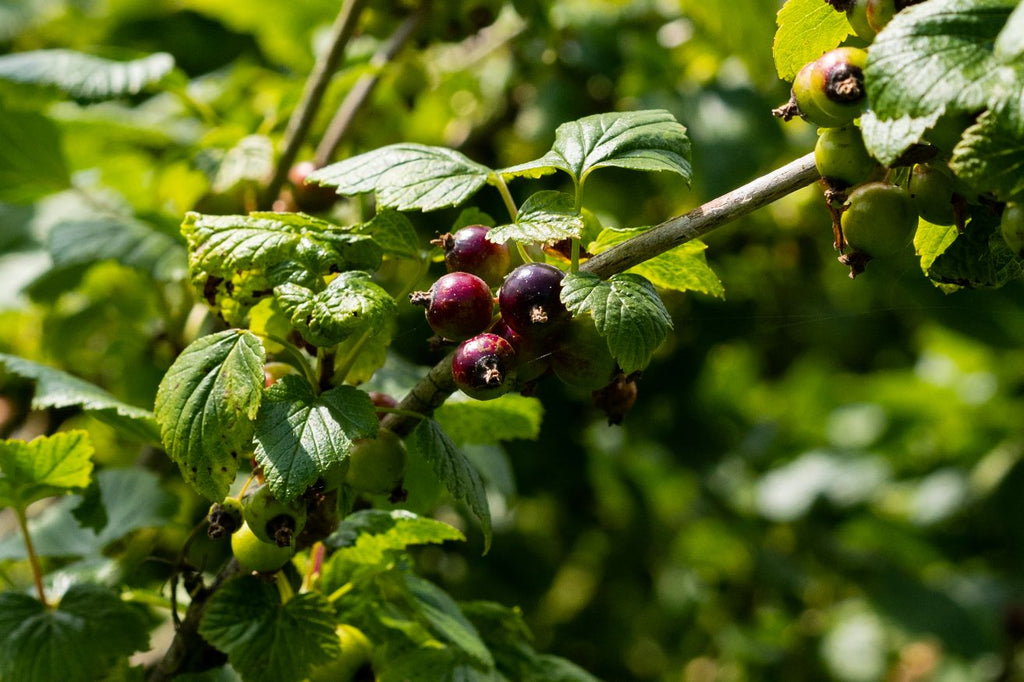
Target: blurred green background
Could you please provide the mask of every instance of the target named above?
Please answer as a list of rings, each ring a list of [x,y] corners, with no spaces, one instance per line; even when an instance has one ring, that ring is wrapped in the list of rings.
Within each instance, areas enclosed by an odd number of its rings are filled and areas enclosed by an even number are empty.
[[[547,380],[538,390],[546,414],[539,441],[472,449],[475,460],[489,463],[496,534],[492,551],[482,558],[480,534],[469,526],[469,544],[422,550],[417,556],[422,572],[462,599],[487,599],[521,607],[541,649],[566,656],[606,680],[1021,680],[1020,644],[1024,634],[1024,461],[1024,321],[1019,280],[1000,290],[945,294],[924,278],[913,255],[870,265],[854,282],[834,257],[830,221],[817,188],[810,187],[708,236],[708,260],[724,284],[725,298],[666,292],[676,329],[639,382],[640,399],[621,427],[608,426],[587,395]],[[150,408],[157,383],[178,350],[166,332],[185,293],[172,276],[161,281],[113,262],[53,264],[47,244],[50,226],[87,206],[127,206],[175,235],[181,216],[211,188],[202,163],[255,133],[278,140],[339,5],[329,0],[9,0],[0,3],[0,53],[64,46],[106,56],[169,51],[189,77],[192,109],[168,93],[116,103],[45,102],[76,188],[29,203],[0,204],[0,350],[60,366],[135,404]],[[381,82],[345,138],[336,159],[399,141],[451,146],[494,169],[537,158],[550,147],[557,124],[597,112],[667,108],[687,127],[693,142],[695,182],[609,169],[589,180],[583,203],[607,226],[653,226],[812,150],[814,127],[773,120],[769,110],[789,97],[771,62],[776,0],[543,0],[436,2],[408,48],[380,72]],[[166,569],[141,560],[148,552],[171,558],[202,506],[160,454],[139,452],[101,425],[76,417],[93,431],[101,464],[147,463],[185,503],[170,524],[141,540],[128,582],[157,583]],[[410,0],[371,0],[310,137],[314,143],[376,49],[416,5]],[[416,364],[433,364],[421,312],[404,305],[393,353]],[[7,378],[1,404],[5,437],[25,427],[28,387]],[[458,210],[411,216],[425,240],[448,229]],[[25,91],[8,85],[0,90],[0,107],[32,106]],[[561,180],[546,178],[512,184],[516,200]],[[504,213],[497,193],[485,188],[474,202],[493,216]],[[450,505],[431,510],[444,520],[466,526]],[[343,216],[366,208],[355,200],[336,209]],[[19,562],[7,556],[6,569],[18,575]]]

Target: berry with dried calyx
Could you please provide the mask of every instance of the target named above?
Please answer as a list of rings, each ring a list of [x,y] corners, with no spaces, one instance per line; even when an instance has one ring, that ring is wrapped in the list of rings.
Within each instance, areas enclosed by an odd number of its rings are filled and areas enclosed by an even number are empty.
[[[515,359],[514,368],[516,375],[516,379],[520,387],[539,378],[549,370],[551,353],[547,349],[546,339],[529,339],[519,334],[509,326],[503,319],[499,319],[489,331],[503,338],[509,342],[515,351]]]
[[[476,275],[492,286],[499,286],[504,275],[508,272],[511,256],[507,245],[494,242],[487,239],[490,228],[483,225],[471,225],[461,228],[453,233],[447,233],[432,242],[443,249],[446,265],[449,272],[463,271]]]
[[[421,291],[410,294],[410,303],[426,306],[425,315],[428,323],[439,336],[450,341],[463,341],[485,330],[490,324],[493,316],[494,298],[486,282],[478,276],[465,272],[455,272],[444,275],[436,281],[429,291]]]
[[[303,503],[286,504],[276,499],[271,492],[269,486],[265,485],[243,498],[243,518],[256,537],[264,542],[277,544],[280,548],[293,545],[295,538],[304,528],[307,517],[306,507]]]
[[[812,75],[816,62],[810,62],[801,68],[793,82],[789,102],[771,111],[773,115],[786,121],[798,116],[809,122],[825,128],[841,126],[846,121],[834,117],[826,113],[818,104],[813,94]]]
[[[230,535],[240,528],[243,522],[243,508],[241,503],[237,498],[228,497],[221,502],[212,504],[208,512],[207,519],[209,524],[207,534],[212,539],[218,539]]]
[[[505,339],[493,333],[483,333],[464,342],[456,349],[452,362],[452,371],[455,385],[466,394],[479,400],[486,400],[496,398],[510,390],[514,383],[513,369],[515,365],[516,353],[511,344]]]
[[[561,288],[564,273],[554,266],[542,263],[528,263],[518,267],[507,276],[499,291],[499,309],[503,319],[509,327],[519,334],[529,339],[539,338],[555,329],[568,318],[568,312],[560,298]]]
[[[867,51],[858,48],[848,47],[840,47],[826,53],[813,63],[813,67],[810,73],[810,97],[825,114],[841,122],[848,122],[860,116],[867,107],[867,99],[863,72],[867,59]]]

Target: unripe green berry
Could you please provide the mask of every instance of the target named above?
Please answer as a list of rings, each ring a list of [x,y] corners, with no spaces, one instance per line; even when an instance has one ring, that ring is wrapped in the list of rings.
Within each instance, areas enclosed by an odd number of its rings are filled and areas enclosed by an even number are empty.
[[[825,114],[842,122],[848,122],[860,116],[866,108],[867,102],[863,70],[866,64],[867,52],[858,48],[840,47],[826,53],[814,62],[810,75],[810,91],[812,99]]]
[[[954,180],[945,168],[931,164],[917,164],[912,171],[908,186],[909,192],[919,216],[928,222],[937,225],[948,226],[955,224],[955,214],[953,208]]]
[[[852,186],[867,181],[879,167],[878,163],[870,156],[865,147],[860,129],[852,125],[821,130],[815,148],[815,163],[819,174],[831,184],[840,188]]]
[[[822,127],[836,127],[844,124],[844,120],[832,116],[824,111],[819,105],[813,94],[812,74],[815,68],[816,62],[810,62],[799,71],[792,85],[790,107],[794,104],[798,114],[807,121]],[[775,114],[780,115],[787,120],[795,114],[791,113]],[[787,106],[783,106],[775,112],[783,112],[787,111]]]
[[[406,469],[407,461],[406,450],[400,438],[390,430],[380,429],[377,438],[359,440],[354,445],[348,459],[349,467],[344,481],[354,490],[371,494],[387,494],[402,484]]]
[[[235,558],[244,570],[266,573],[275,572],[287,563],[293,554],[294,549],[290,546],[281,547],[273,543],[260,540],[247,524],[243,524],[240,529],[232,535],[231,540],[232,551]]]
[[[1005,242],[1012,252],[1019,258],[1024,258],[1024,204],[1013,202],[1006,204],[1002,215],[1000,229]]]
[[[267,543],[275,543],[281,547],[293,546],[295,537],[304,529],[308,511],[303,503],[286,504],[278,500],[272,495],[269,486],[264,485],[251,495],[243,498],[243,514],[245,521],[257,538]]]
[[[879,258],[894,254],[907,247],[917,226],[917,214],[907,191],[900,187],[882,182],[874,182],[859,186],[850,193],[847,202],[848,207],[842,214],[841,223],[845,240],[852,251],[871,258]]]

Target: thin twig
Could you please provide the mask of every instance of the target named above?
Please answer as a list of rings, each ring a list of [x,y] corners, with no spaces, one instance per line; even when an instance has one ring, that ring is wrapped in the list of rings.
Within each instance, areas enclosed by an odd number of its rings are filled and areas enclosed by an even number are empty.
[[[356,115],[369,98],[379,81],[384,67],[396,57],[427,16],[429,2],[424,2],[416,11],[405,19],[372,57],[370,62],[371,72],[360,77],[346,96],[328,127],[314,155],[313,163],[318,168],[328,164]]]
[[[679,245],[708,233],[804,187],[816,181],[819,177],[814,164],[814,154],[810,153],[737,189],[710,201],[684,215],[675,217],[584,262],[579,269],[605,277],[618,273]],[[449,354],[432,368],[424,379],[419,382],[399,404],[397,408],[429,415],[456,389],[451,374],[452,354]],[[414,428],[420,419],[394,413],[386,415],[381,425],[404,437]]]
[[[776,170],[684,214],[673,218],[590,259],[581,265],[580,269],[604,277],[624,271],[677,246],[697,238],[750,213],[814,182],[819,178],[814,162],[814,154],[810,153]]]
[[[48,606],[48,603],[43,583],[43,570],[30,535],[26,513],[23,508],[16,506],[14,509],[19,526],[22,533],[32,574],[33,580],[39,600],[44,606]]]
[[[332,28],[332,33],[329,48],[317,62],[307,80],[299,103],[293,112],[285,131],[283,148],[272,177],[265,191],[262,204],[267,207],[273,202],[282,186],[304,140],[332,76],[337,68],[366,0],[345,0]]]

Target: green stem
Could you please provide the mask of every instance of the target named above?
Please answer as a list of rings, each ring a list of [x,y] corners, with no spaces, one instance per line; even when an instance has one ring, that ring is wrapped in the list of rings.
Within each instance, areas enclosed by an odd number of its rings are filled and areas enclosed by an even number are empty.
[[[495,179],[495,185],[499,192],[512,221],[515,222],[518,214],[518,210],[503,177],[500,173],[496,173],[492,174]]]
[[[424,420],[429,418],[428,416],[417,411],[398,408],[380,407],[375,407],[376,412],[391,414]]]
[[[45,606],[49,606],[46,596],[43,581],[43,571],[29,532],[27,518],[25,510],[19,507],[15,507],[15,512],[23,537],[27,553],[33,576],[33,580],[35,585],[40,602]]]
[[[317,385],[320,391],[328,390],[332,387],[332,382],[335,372],[335,364],[336,356],[333,350],[322,348],[317,348]]]
[[[281,345],[287,353],[291,356],[298,368],[302,370],[305,377],[314,388],[314,390],[318,390],[319,382],[317,377],[306,358],[300,350],[290,342],[274,335],[252,332],[258,336]]]
[[[580,246],[580,239],[574,237],[571,241],[571,272],[576,274],[579,270]]]

